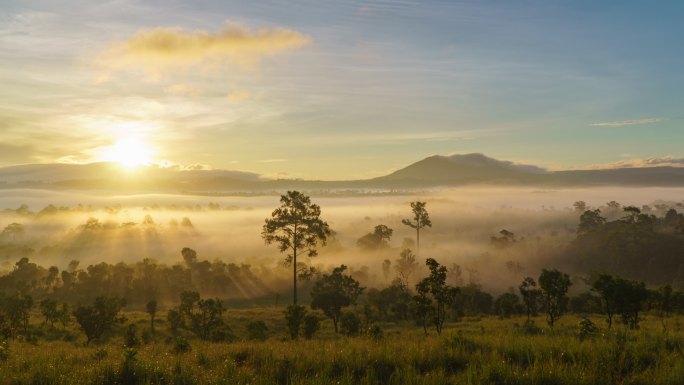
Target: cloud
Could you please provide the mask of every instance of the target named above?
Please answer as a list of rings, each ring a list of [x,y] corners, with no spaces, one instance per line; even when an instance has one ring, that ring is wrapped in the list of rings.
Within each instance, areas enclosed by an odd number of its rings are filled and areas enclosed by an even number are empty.
[[[264,160],[259,160],[260,163],[276,163],[285,162],[288,160],[286,159],[262,159]]]
[[[605,127],[617,127],[637,125],[647,125],[659,123],[665,120],[662,118],[644,118],[646,119],[641,119],[618,121],[603,122],[595,123],[591,123],[590,126]]]
[[[626,168],[660,167],[684,167],[684,157],[666,156],[660,157],[638,158],[623,160],[605,164],[597,164],[589,166],[590,169],[603,169]]]
[[[156,77],[167,71],[201,65],[216,61],[233,63],[242,69],[252,69],[260,63],[263,58],[279,54],[308,44],[313,40],[308,36],[292,29],[274,28],[248,29],[239,24],[231,23],[220,31],[214,33],[203,30],[188,31],[171,28],[158,28],[142,30],[127,40],[114,43],[97,56],[96,63],[106,71],[99,80],[106,80],[111,73],[119,71],[134,71],[141,68],[149,75]]]

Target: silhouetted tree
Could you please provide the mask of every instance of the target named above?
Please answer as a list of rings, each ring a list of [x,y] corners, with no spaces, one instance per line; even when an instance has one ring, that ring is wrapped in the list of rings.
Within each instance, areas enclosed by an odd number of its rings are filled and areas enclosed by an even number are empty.
[[[427,258],[426,264],[430,271],[430,275],[419,282],[416,286],[417,295],[413,298],[416,303],[416,309],[421,312],[421,319],[423,320],[424,330],[426,330],[424,321],[426,311],[430,320],[435,327],[438,334],[441,334],[446,317],[448,307],[454,302],[458,289],[451,287],[446,284],[447,268],[441,265],[433,258]]]
[[[526,277],[520,285],[519,290],[524,304],[527,317],[527,321],[529,321],[532,315],[537,315],[538,304],[541,297],[541,290],[537,288],[537,284],[532,277]]]
[[[202,340],[220,341],[233,339],[232,332],[222,318],[225,311],[222,301],[218,298],[202,299],[198,292],[186,291],[181,293],[181,303],[177,311],[182,318],[181,325],[188,328]]]
[[[57,300],[46,298],[41,301],[39,305],[41,313],[45,319],[45,323],[50,323],[51,327],[54,327],[54,323],[59,321],[61,315],[57,305]]]
[[[93,340],[99,339],[103,334],[111,329],[114,324],[122,320],[117,317],[120,311],[125,305],[125,300],[114,297],[97,297],[94,301],[92,305],[88,306],[79,305],[74,312],[74,316],[78,324],[85,334],[87,339],[86,343],[87,345]]]
[[[617,301],[616,306],[619,313],[624,324],[629,326],[630,329],[638,329],[640,319],[639,314],[650,296],[650,293],[643,282],[632,281],[619,278],[615,278],[615,286]]]
[[[413,219],[402,219],[402,223],[416,230],[416,247],[419,251],[420,241],[420,230],[425,227],[432,227],[432,223],[429,217],[429,215],[425,207],[426,206],[426,202],[415,201],[410,203],[412,210],[414,216]]]
[[[331,231],[327,223],[320,218],[321,211],[318,205],[312,204],[309,197],[297,191],[288,191],[286,195],[280,197],[281,206],[273,211],[270,219],[266,219],[262,232],[262,236],[266,244],[276,243],[281,252],[288,252],[285,263],[291,263],[293,267],[293,304],[297,305],[297,287],[298,269],[297,258],[298,254],[303,252],[311,258],[317,255],[316,247],[319,241],[324,246]]]
[[[338,333],[338,322],[342,313],[342,309],[355,303],[357,299],[364,289],[360,285],[353,277],[343,274],[347,268],[344,264],[339,267],[334,268],[331,274],[324,274],[319,280],[315,282],[311,292],[312,300],[311,305],[312,309],[319,309],[333,321],[335,333]]]
[[[508,292],[500,295],[494,302],[494,307],[497,314],[502,318],[508,318],[519,311],[519,297],[513,293]]]
[[[285,317],[288,329],[290,336],[293,340],[297,339],[299,335],[301,326],[305,319],[307,315],[307,311],[305,307],[298,305],[289,305],[285,311]]]
[[[580,221],[577,232],[581,235],[593,232],[597,230],[606,223],[606,218],[602,217],[599,208],[594,210],[589,210],[585,211],[580,217]]]
[[[555,269],[551,270],[543,269],[538,281],[542,292],[542,300],[547,316],[548,323],[552,328],[556,320],[564,313],[567,303],[567,291],[572,284],[568,275]]]
[[[587,210],[587,207],[586,202],[582,201],[576,201],[573,205],[574,209],[579,212],[583,212],[582,213]]]
[[[12,223],[7,225],[0,234],[0,237],[7,238],[11,240],[11,241],[15,241],[19,238],[23,237],[25,231],[23,225],[18,223]]]
[[[503,229],[499,232],[500,236],[499,237],[493,236],[490,239],[491,244],[498,248],[506,248],[511,246],[517,242],[516,238],[514,233],[509,231],[505,229]]]
[[[389,242],[392,236],[393,230],[385,225],[379,225],[374,228],[374,231],[363,236],[357,240],[357,246],[363,249],[369,250],[373,250],[384,247],[389,247]]]
[[[608,329],[611,329],[613,321],[613,316],[616,310],[617,304],[619,300],[618,295],[619,295],[615,279],[613,276],[606,274],[600,274],[594,281],[592,284],[592,290],[596,292],[600,295],[601,300],[607,319]]]

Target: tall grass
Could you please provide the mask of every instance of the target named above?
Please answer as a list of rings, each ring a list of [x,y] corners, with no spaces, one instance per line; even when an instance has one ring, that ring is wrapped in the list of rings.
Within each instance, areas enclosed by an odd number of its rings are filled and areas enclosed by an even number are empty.
[[[567,317],[553,330],[541,328],[539,333],[531,333],[522,327],[523,319],[502,320],[491,318],[473,319],[450,325],[440,338],[434,334],[424,337],[421,330],[409,325],[397,327],[386,324],[382,339],[365,336],[352,338],[338,337],[328,334],[312,340],[288,341],[283,331],[262,342],[207,343],[191,339],[192,350],[185,353],[173,353],[173,343],[160,338],[158,343],[145,345],[136,350],[124,348],[120,336],[98,346],[84,347],[82,341],[41,341],[37,344],[13,340],[8,359],[0,364],[0,383],[5,384],[266,384],[466,384],[536,385],[629,384],[684,385],[684,335],[677,329],[665,333],[656,321],[644,322],[642,330],[632,331],[619,327],[611,331],[602,330],[596,336],[580,339],[578,335],[578,318]]]

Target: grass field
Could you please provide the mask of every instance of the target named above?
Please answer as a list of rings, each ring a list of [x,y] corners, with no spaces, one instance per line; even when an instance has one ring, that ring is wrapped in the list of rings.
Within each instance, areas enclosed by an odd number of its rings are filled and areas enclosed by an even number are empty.
[[[329,323],[323,322],[321,333],[311,340],[289,341],[286,337],[281,308],[229,310],[227,317],[236,335],[245,336],[245,324],[252,319],[266,320],[271,335],[267,341],[240,341],[232,343],[211,343],[190,339],[191,351],[177,354],[162,319],[157,324],[157,342],[144,344],[135,349],[125,349],[120,332],[104,343],[84,347],[84,339],[71,324],[67,332],[41,325],[43,332],[37,342],[10,341],[8,359],[0,364],[0,383],[5,384],[314,384],[671,384],[684,384],[684,336],[681,331],[683,318],[670,317],[666,333],[659,319],[647,315],[639,331],[630,331],[619,325],[609,332],[604,329],[584,339],[578,337],[578,316],[565,316],[553,330],[546,328],[542,317],[535,320],[539,328],[523,328],[525,319],[471,318],[449,324],[441,337],[432,332],[426,337],[421,329],[411,325],[384,324],[381,338],[363,335],[356,337],[335,336]],[[139,331],[148,325],[144,313],[127,313],[128,322],[139,323]],[[606,324],[598,317],[593,320],[599,327]]]

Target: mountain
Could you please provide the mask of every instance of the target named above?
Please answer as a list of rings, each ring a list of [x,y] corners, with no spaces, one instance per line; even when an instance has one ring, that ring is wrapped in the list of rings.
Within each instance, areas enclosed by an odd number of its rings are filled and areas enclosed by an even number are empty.
[[[437,155],[426,158],[385,176],[372,179],[380,183],[393,183],[405,186],[418,185],[446,185],[481,184],[485,183],[504,184],[534,183],[540,180],[540,175],[544,175],[548,171],[535,166],[515,164],[511,162],[498,160],[477,153],[460,155],[444,156]]]
[[[465,186],[470,185],[491,185],[567,187],[620,185],[621,186],[684,186],[684,167],[655,167],[549,171],[537,166],[520,164],[488,157],[482,154],[473,153],[447,156],[431,156],[384,176],[365,180],[329,181],[283,179],[276,180],[264,178],[253,173],[225,170],[190,170],[175,168],[144,167],[133,170],[125,170],[119,165],[110,163],[72,164],[35,164],[0,168],[0,188],[17,188],[94,190],[135,193],[140,192],[203,193],[215,194],[245,192],[268,192],[295,189],[325,191],[382,189],[386,190]]]

